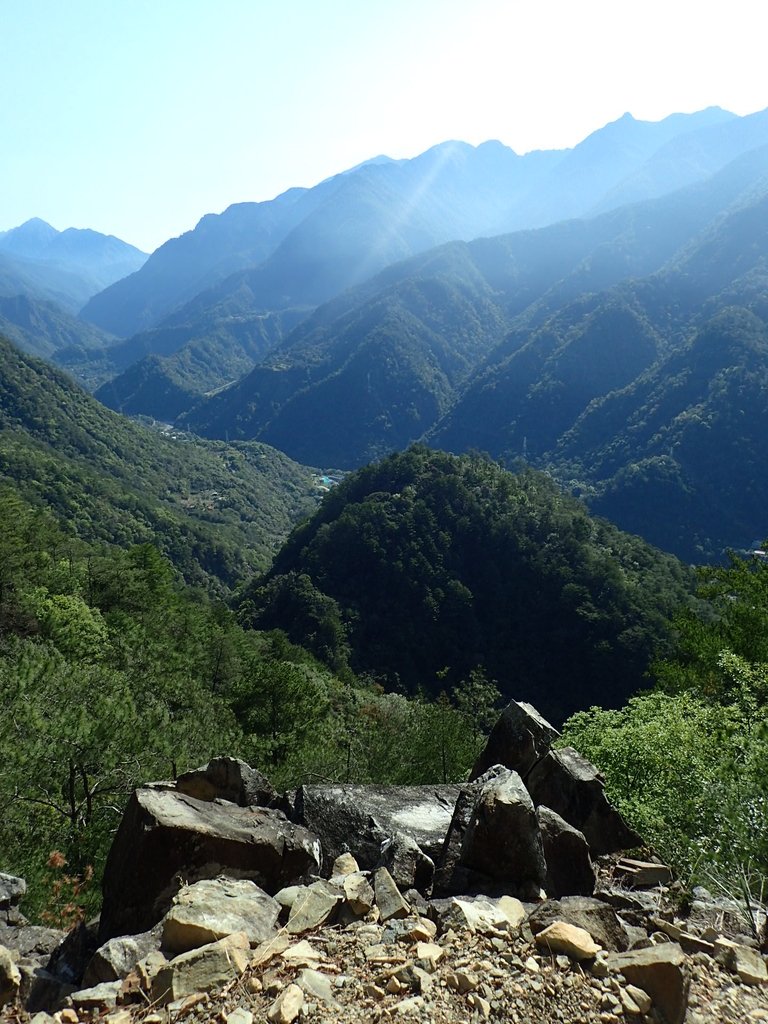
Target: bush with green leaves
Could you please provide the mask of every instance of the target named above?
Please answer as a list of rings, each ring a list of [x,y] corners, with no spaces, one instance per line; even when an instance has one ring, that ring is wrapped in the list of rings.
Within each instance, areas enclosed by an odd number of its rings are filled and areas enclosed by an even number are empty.
[[[765,627],[768,622],[768,565],[763,559],[732,559],[728,566],[700,570],[699,610],[687,610],[677,615],[678,652],[655,663],[656,689],[631,699],[623,709],[612,711],[595,708],[574,715],[564,726],[563,740],[594,761],[605,774],[607,791],[634,827],[685,877],[704,882],[720,877],[764,880],[768,875],[768,653]]]

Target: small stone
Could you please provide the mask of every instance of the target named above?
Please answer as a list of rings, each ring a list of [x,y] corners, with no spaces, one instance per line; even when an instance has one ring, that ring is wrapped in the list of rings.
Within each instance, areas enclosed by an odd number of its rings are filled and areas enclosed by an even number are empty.
[[[426,960],[436,964],[445,954],[445,949],[436,943],[430,942],[418,942],[416,945],[416,958],[419,960]]]
[[[394,1012],[400,1014],[409,1014],[419,1012],[424,1005],[424,999],[420,996],[414,996],[403,1000],[394,1007]]]
[[[340,885],[347,905],[352,912],[359,915],[367,914],[372,908],[375,900],[374,891],[366,877],[360,872],[346,874],[340,880]]]
[[[367,997],[377,999],[383,999],[386,994],[385,989],[371,982],[363,984],[363,992]]]
[[[344,876],[356,873],[360,871],[359,865],[353,854],[346,852],[341,854],[334,860],[331,872],[331,877]]]
[[[537,960],[532,957],[528,957],[524,963],[524,969],[529,973],[538,974],[540,971],[540,966]]]
[[[342,897],[341,893],[336,887],[322,880],[305,887],[303,892],[297,895],[292,905],[286,929],[289,934],[296,934],[319,927],[329,921]]]
[[[652,1005],[652,1001],[646,992],[640,988],[629,983],[622,991],[631,999],[638,1008],[638,1012],[644,1015],[650,1012]]]
[[[517,898],[507,895],[502,895],[496,902],[497,907],[504,915],[509,923],[510,927],[519,928],[526,919],[528,914],[522,902]]]
[[[305,890],[307,886],[296,884],[281,888],[275,895],[274,899],[279,903],[282,908],[290,910],[297,896]]]
[[[324,955],[317,950],[306,940],[303,940],[290,946],[281,953],[281,958],[293,966],[300,967],[314,967],[326,959]]]
[[[336,1005],[336,1000],[333,994],[330,980],[327,975],[312,969],[304,968],[297,977],[296,982],[306,995],[328,1005]]]
[[[768,982],[768,970],[762,956],[755,949],[724,939],[718,939],[714,944],[715,958],[730,971],[738,976],[742,983],[752,985],[759,985]]]
[[[591,959],[600,951],[601,947],[595,943],[590,934],[586,930],[567,923],[563,921],[556,921],[537,934],[535,938],[537,945],[550,949],[553,953],[563,953],[577,960]]]
[[[240,932],[177,956],[158,971],[152,982],[152,998],[154,1002],[165,1003],[172,1002],[198,992],[203,992],[218,988],[244,973],[249,961],[249,940],[246,933]]]
[[[92,1009],[113,1008],[116,1004],[121,985],[121,980],[104,983],[74,992],[70,997],[75,1008],[91,1010]]]
[[[411,940],[429,942],[437,935],[437,927],[434,922],[426,918],[420,917],[412,928],[408,931],[408,935]]]
[[[491,1005],[489,1001],[475,992],[471,992],[467,998],[469,1005],[479,1014],[482,1019],[489,1019],[491,1012]]]
[[[248,1010],[242,1007],[238,1007],[226,1015],[226,1024],[253,1024],[253,1014]]]
[[[384,866],[376,870],[374,877],[375,899],[383,922],[393,917],[397,918],[407,916],[411,909],[403,898],[390,873]]]
[[[394,976],[389,978],[385,987],[387,992],[391,994],[399,994],[407,988]]]
[[[73,1008],[65,1008],[59,1012],[59,1017],[62,1024],[79,1024],[79,1016]]]
[[[268,1020],[274,1024],[291,1024],[299,1015],[304,1005],[304,994],[301,988],[295,984],[289,984],[280,994],[270,1007],[267,1013]]]

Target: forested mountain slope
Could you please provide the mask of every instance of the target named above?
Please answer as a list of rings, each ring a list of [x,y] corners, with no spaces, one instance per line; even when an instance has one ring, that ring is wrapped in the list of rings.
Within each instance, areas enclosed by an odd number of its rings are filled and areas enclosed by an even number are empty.
[[[0,338],[0,479],[12,482],[26,501],[50,508],[67,532],[88,541],[127,545],[152,541],[168,554],[189,582],[204,583],[224,591],[249,571],[265,567],[278,544],[299,516],[314,504],[313,473],[263,445],[211,443],[175,438],[136,425],[104,408],[59,371],[18,351],[10,342]]]
[[[677,274],[674,295],[660,297],[673,278],[651,278],[646,286],[628,286],[603,296],[600,291],[627,278],[647,276],[683,252],[686,260],[704,260],[710,237],[739,236],[741,221],[753,215],[751,198],[768,174],[768,147],[738,160],[706,182],[664,198],[623,208],[589,221],[573,221],[539,230],[445,246],[389,268],[362,286],[319,308],[242,381],[203,403],[182,419],[205,436],[257,437],[306,462],[354,466],[425,434],[452,451],[476,447],[496,455],[541,457],[593,399],[629,384],[683,336],[686,319],[712,284],[704,282],[695,295],[690,279]],[[737,265],[730,248],[720,270],[713,266],[707,273],[724,281]],[[645,306],[666,311],[656,321]]]
[[[768,366],[765,343],[768,308],[768,191],[758,192],[758,197],[733,206],[658,274],[568,303],[534,327],[521,327],[504,340],[430,437],[439,446],[458,451],[477,447],[504,458],[524,457],[578,486],[596,510],[684,558],[696,561],[719,556],[724,547],[744,547],[768,531],[765,514],[767,495],[760,470],[768,422],[763,394]]]
[[[90,301],[84,316],[113,333],[126,336],[153,325],[185,301],[239,269],[253,268],[254,308],[266,310],[321,303],[348,286],[364,280],[389,263],[451,239],[465,239],[551,223],[568,217],[586,215],[628,176],[637,173],[658,150],[690,135],[696,136],[704,153],[699,171],[690,162],[686,182],[675,181],[665,188],[657,176],[649,178],[647,197],[701,179],[765,139],[765,117],[738,118],[715,107],[689,115],[673,115],[658,123],[640,122],[628,115],[596,132],[570,151],[536,151],[522,156],[494,141],[475,148],[459,142],[446,142],[410,160],[368,162],[307,189],[292,189],[268,203],[244,203],[204,218],[194,230],[161,246],[138,272]]]
[[[108,401],[114,406],[167,419],[193,394],[202,395],[242,375],[294,324],[319,304],[394,262],[451,239],[467,239],[546,224],[622,205],[609,197],[627,176],[640,175],[632,199],[661,195],[683,184],[700,181],[735,157],[768,140],[768,114],[741,118],[713,107],[692,115],[673,115],[657,123],[637,121],[628,115],[594,133],[572,150],[532,152],[521,157],[495,141],[475,148],[458,142],[444,143],[411,160],[378,159],[355,167],[310,189],[292,189],[268,203],[237,204],[218,216],[205,216],[196,229],[161,246],[140,270],[89,301],[83,315],[116,334],[130,336],[125,350],[134,352],[129,361],[104,359],[74,367],[83,379],[104,381],[144,358],[147,362],[116,383]],[[644,176],[641,169],[661,151],[673,162],[677,143],[685,169],[665,174],[665,162]],[[259,319],[276,312],[280,333],[263,333]]]
[[[247,588],[240,608],[243,621],[263,629],[281,627],[336,667],[348,659],[353,669],[389,686],[435,693],[478,668],[495,680],[506,695],[532,702],[554,721],[594,703],[616,707],[641,686],[651,652],[662,646],[667,636],[666,616],[686,599],[693,577],[679,562],[603,521],[591,519],[581,504],[563,495],[551,480],[530,470],[516,476],[481,458],[456,457],[417,446],[354,473],[328,494],[311,520],[294,531],[267,575]]]

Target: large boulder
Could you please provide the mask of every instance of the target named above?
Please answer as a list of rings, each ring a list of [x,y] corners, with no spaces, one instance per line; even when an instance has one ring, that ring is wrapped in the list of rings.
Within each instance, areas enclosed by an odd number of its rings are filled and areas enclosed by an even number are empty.
[[[113,936],[146,932],[164,916],[181,885],[221,875],[250,879],[270,894],[320,869],[321,857],[318,839],[302,827],[288,822],[280,811],[257,807],[241,807],[221,801],[205,802],[170,789],[149,787],[136,790],[130,799],[106,862],[103,883],[103,903],[99,938],[102,943]]]
[[[497,777],[506,770],[502,765],[494,765],[480,777],[462,785],[457,796],[448,830],[436,864],[434,883],[434,891],[439,894],[460,894],[469,891],[472,887],[468,871],[462,861],[462,850],[464,839],[474,812],[480,790],[485,783]]]
[[[383,845],[401,833],[416,843],[426,856],[434,860],[441,850],[460,788],[456,785],[414,786],[372,786],[346,785],[304,785],[296,793],[294,820],[308,828],[320,838],[324,860],[329,863],[345,852],[352,853],[362,869],[372,870],[379,864]]]
[[[572,826],[550,808],[540,805],[537,812],[547,870],[545,888],[548,896],[553,898],[572,895],[592,896],[595,887],[596,875],[589,848],[584,834]]]
[[[503,711],[492,729],[487,742],[470,775],[470,781],[475,780],[494,765],[500,764],[516,772],[524,778],[535,764],[548,753],[552,743],[560,733],[528,703],[512,701]]]
[[[184,773],[177,778],[175,788],[180,792],[203,801],[212,801],[216,799],[223,799],[241,806],[270,806],[278,799],[278,795],[266,777],[242,760],[227,756],[212,758],[205,766]]]
[[[436,882],[441,891],[452,892],[489,892],[501,890],[525,897],[537,898],[545,880],[546,867],[538,822],[533,804],[519,774],[497,764],[477,780],[462,787],[441,854]]]
[[[182,953],[217,940],[235,932],[242,932],[247,935],[251,945],[255,946],[277,934],[276,923],[281,909],[280,904],[249,879],[223,878],[202,880],[181,889],[174,898],[172,907],[164,917],[162,925],[162,943],[164,950],[174,954]]]
[[[584,834],[593,855],[609,853],[642,845],[642,838],[630,828],[619,813],[609,802],[604,791],[604,780],[598,769],[569,746],[549,753],[534,765],[526,779],[526,786],[535,804],[551,808],[571,825]]]

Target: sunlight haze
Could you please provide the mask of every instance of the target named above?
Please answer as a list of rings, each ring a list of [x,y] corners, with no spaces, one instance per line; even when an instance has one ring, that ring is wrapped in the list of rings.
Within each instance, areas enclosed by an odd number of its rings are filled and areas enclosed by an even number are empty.
[[[653,120],[716,105],[743,115],[768,105],[759,5],[738,0],[728,5],[601,0],[530,2],[515,0],[391,0],[270,3],[259,0],[67,0],[0,0],[3,166],[0,231],[39,216],[57,228],[88,227],[117,236],[148,251],[233,203],[269,199],[292,186],[308,186],[378,154],[409,158],[448,138],[478,144],[494,137],[521,153],[532,149],[569,147],[628,110],[638,119]]]

